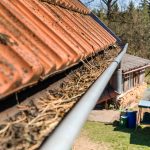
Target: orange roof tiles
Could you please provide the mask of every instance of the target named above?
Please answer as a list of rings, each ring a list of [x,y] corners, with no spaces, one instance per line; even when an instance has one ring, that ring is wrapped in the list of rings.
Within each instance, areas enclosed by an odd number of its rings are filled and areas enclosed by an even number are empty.
[[[89,14],[90,12],[88,8],[87,8],[83,5],[77,0],[39,0],[42,2],[46,2],[47,3],[56,5],[66,9],[74,11],[85,14]]]
[[[89,15],[90,11],[77,0],[1,0],[0,3],[0,97],[4,95],[19,89],[26,86],[33,84],[55,72],[64,69],[97,52],[108,47],[110,45],[115,43],[117,40],[104,29],[93,20]]]

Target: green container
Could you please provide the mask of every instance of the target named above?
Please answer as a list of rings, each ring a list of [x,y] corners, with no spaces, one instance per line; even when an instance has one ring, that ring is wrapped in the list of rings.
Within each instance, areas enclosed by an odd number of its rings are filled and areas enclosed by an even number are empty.
[[[124,115],[125,116],[121,116],[120,119],[120,126],[124,128],[128,127],[127,126],[127,123],[128,117]]]

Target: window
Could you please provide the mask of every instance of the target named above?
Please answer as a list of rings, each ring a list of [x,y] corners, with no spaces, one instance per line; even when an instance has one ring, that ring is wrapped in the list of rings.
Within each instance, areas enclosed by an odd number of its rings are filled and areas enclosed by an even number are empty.
[[[142,71],[143,72],[139,71],[138,71],[136,72],[132,72],[128,74],[125,74],[123,77],[123,88],[124,92],[125,92],[138,85],[143,82],[144,82],[144,77],[143,76],[144,72]]]

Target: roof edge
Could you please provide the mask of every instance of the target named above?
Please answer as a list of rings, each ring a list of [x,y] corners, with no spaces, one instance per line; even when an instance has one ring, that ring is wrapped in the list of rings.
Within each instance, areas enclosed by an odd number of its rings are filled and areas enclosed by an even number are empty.
[[[118,66],[127,50],[128,46],[128,44],[126,44],[122,50],[121,52],[108,67],[102,74],[94,83],[89,89],[83,96],[75,106],[70,112],[59,125],[55,130],[51,136],[49,137],[41,147],[40,150],[48,150],[52,148],[54,150],[69,150],[78,134],[79,133],[89,114],[95,105],[100,96],[101,96],[111,77]]]
[[[140,67],[137,68],[132,70],[126,71],[123,72],[123,76],[124,75],[134,72],[145,69],[149,67],[150,67],[150,64],[147,64],[147,65]]]
[[[122,40],[109,28],[98,18],[95,14],[91,12],[90,15],[94,20],[108,32],[116,39],[118,44],[122,44]]]

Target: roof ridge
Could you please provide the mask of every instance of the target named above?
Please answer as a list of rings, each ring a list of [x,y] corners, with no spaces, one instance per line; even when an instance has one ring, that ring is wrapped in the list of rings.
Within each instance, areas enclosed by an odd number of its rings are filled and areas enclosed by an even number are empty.
[[[84,5],[79,2],[81,1],[75,0],[39,0],[40,2],[44,2],[49,4],[56,5],[65,9],[76,12],[83,14],[90,14],[90,10],[84,6]]]

